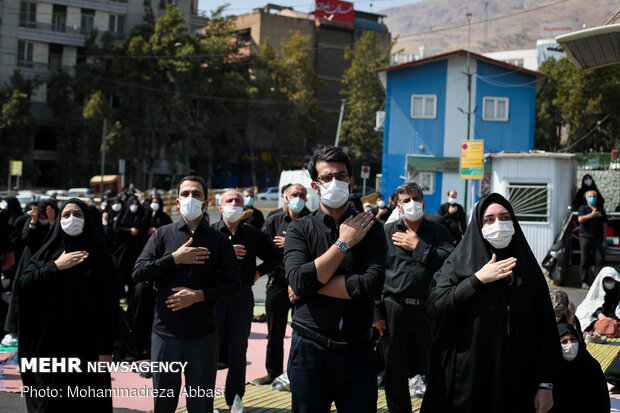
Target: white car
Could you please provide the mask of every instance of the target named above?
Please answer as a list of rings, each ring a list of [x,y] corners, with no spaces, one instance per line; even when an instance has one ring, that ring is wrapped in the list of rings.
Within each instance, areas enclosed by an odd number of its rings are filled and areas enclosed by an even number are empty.
[[[257,193],[256,195],[257,199],[262,200],[272,200],[276,201],[278,200],[280,196],[279,189],[278,187],[269,187],[263,192]]]

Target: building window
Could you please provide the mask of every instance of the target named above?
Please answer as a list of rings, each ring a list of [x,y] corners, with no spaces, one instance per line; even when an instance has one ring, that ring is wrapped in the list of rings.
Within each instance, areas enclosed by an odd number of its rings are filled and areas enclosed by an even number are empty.
[[[67,7],[65,6],[53,4],[52,25],[52,31],[66,32],[66,27]]]
[[[437,99],[436,95],[411,95],[411,118],[431,119],[435,119],[437,115],[436,114]]]
[[[175,6],[176,6],[176,0],[159,0],[159,8],[162,9],[166,9],[166,6],[169,4]]]
[[[17,65],[21,67],[33,67],[33,53],[34,43],[20,40],[18,42],[18,60]]]
[[[124,34],[125,28],[125,15],[110,15],[109,18],[109,26],[108,30],[113,33],[119,34],[120,35]]]
[[[509,117],[509,99],[500,97],[483,97],[483,109],[482,120],[487,121],[508,121]]]
[[[550,193],[548,184],[542,183],[509,183],[508,188],[508,199],[513,207],[516,216],[519,221],[540,222],[548,222],[550,199]]]
[[[59,44],[49,44],[48,66],[48,70],[53,71],[62,71],[62,63],[63,45]]]
[[[95,11],[91,9],[81,9],[81,32],[85,34],[90,33],[94,29]]]
[[[416,183],[421,188],[424,195],[430,195],[435,193],[435,173],[433,172],[413,171],[409,171],[407,182],[412,181]]]
[[[36,3],[34,2],[21,1],[20,6],[20,27],[36,28]]]

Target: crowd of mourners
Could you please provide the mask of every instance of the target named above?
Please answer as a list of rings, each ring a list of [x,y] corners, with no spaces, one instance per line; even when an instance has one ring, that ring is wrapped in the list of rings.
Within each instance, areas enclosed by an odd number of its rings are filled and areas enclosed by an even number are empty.
[[[562,289],[550,290],[509,201],[495,192],[479,200],[467,216],[453,189],[435,214],[426,210],[423,191],[414,181],[401,185],[387,200],[379,193],[372,205],[351,197],[353,184],[351,159],[340,148],[328,147],[316,152],[308,166],[313,189],[321,199],[316,212],[306,208],[308,188],[296,182],[282,187],[282,207],[265,215],[255,207],[253,190],[222,192],[217,204],[222,220],[209,224],[208,191],[203,177],[189,175],[179,182],[175,211],[181,214],[173,223],[156,188],[143,194],[130,187],[120,193],[107,193],[101,205],[73,198],[61,203],[50,197],[22,208],[14,195],[0,199],[0,253],[2,260],[0,318],[4,323],[3,346],[18,346],[18,357],[76,357],[83,361],[187,361],[189,368],[181,372],[144,372],[156,389],[173,391],[174,397],[154,396],[155,412],[175,412],[183,374],[186,387],[214,389],[217,369],[228,368],[224,396],[229,407],[243,400],[246,382],[246,358],[254,305],[252,287],[260,276],[268,276],[265,307],[268,331],[265,375],[258,384],[270,384],[286,373],[292,395],[292,412],[327,413],[334,402],[339,412],[376,412],[378,384],[384,386],[389,412],[411,412],[411,378],[418,377],[423,386],[422,412],[610,412],[609,386],[620,386],[620,359],[615,359],[605,373],[586,348],[586,342],[605,342],[605,336],[620,336],[620,276],[614,268],[604,265],[603,244],[607,230],[604,202],[590,175],[585,177],[574,202],[582,237],[581,280],[590,287],[585,300],[576,308]],[[21,371],[23,385],[40,389],[72,386],[111,389],[109,372],[51,373]],[[28,394],[26,398],[28,412],[112,411],[112,395],[104,397],[62,398]],[[188,412],[212,412],[213,397],[186,397]],[[284,340],[291,311],[293,333],[288,363],[284,366]]]

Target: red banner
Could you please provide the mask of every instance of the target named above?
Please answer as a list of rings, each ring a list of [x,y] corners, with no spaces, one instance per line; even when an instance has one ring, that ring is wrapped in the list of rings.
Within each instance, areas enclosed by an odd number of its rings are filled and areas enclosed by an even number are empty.
[[[316,0],[315,18],[319,18],[347,23],[354,24],[354,6],[351,2],[336,0]]]

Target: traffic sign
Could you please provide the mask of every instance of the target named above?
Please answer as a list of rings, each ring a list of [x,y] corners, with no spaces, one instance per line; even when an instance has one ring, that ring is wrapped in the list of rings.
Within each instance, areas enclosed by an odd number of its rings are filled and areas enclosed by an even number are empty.
[[[23,162],[21,161],[11,161],[10,166],[10,172],[11,176],[22,176],[22,170]]]
[[[364,165],[361,168],[361,178],[364,179],[368,179],[370,174],[370,166]]]
[[[464,179],[483,179],[483,164],[484,140],[467,140],[461,142],[460,176]]]

